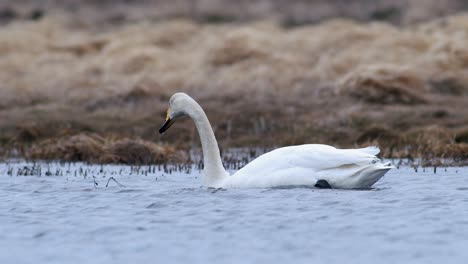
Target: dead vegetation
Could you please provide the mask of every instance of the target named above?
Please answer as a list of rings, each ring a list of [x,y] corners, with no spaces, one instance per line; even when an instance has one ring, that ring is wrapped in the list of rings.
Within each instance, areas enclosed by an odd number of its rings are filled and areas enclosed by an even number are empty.
[[[468,15],[459,15],[407,27],[398,27],[383,23],[362,23],[346,20],[331,20],[318,24],[285,29],[280,23],[265,21],[236,24],[201,24],[185,20],[128,22],[102,31],[82,25],[71,26],[59,18],[47,17],[37,21],[16,21],[0,28],[0,144],[6,148],[21,148],[29,158],[46,159],[85,160],[95,162],[148,163],[166,161],[175,151],[161,145],[162,140],[186,149],[198,145],[197,135],[191,122],[178,122],[164,138],[156,134],[170,95],[179,91],[187,92],[199,100],[209,116],[222,147],[237,146],[275,146],[316,142],[346,147],[378,143],[384,150],[384,155],[401,157],[466,156],[466,133],[468,96]]]
[[[374,65],[368,67],[358,68],[345,76],[340,84],[341,90],[343,94],[352,96],[359,100],[363,100],[370,103],[385,104],[413,104],[428,103],[424,96],[426,90],[424,81],[416,74],[411,72],[411,70],[401,67]]]
[[[131,139],[122,139],[118,140],[106,139],[93,134],[78,134],[80,135],[69,136],[57,139],[49,139],[36,143],[28,150],[26,155],[31,159],[48,160],[79,161],[94,163],[110,163],[133,164],[137,165],[160,164],[170,162],[187,162],[187,157],[184,152],[176,151],[173,147],[158,145],[148,141]]]

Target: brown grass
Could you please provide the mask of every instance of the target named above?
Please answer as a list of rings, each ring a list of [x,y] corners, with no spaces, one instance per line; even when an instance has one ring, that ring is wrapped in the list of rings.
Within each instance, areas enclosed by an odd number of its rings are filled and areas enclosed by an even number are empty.
[[[162,161],[158,147],[161,141],[188,148],[199,142],[192,123],[180,121],[163,138],[156,134],[170,94],[180,91],[187,92],[199,100],[210,118],[222,147],[237,146],[273,146],[317,142],[345,147],[377,143],[387,150],[387,155],[404,156],[402,149],[410,149],[418,155],[460,152],[463,158],[468,116],[465,110],[468,103],[468,34],[468,15],[459,15],[412,26],[398,27],[383,23],[360,23],[347,20],[331,20],[318,24],[286,29],[278,23],[265,21],[238,24],[201,24],[184,20],[131,22],[101,31],[83,26],[71,26],[58,18],[48,17],[38,21],[17,21],[0,28],[0,143],[7,147],[25,147],[31,158],[145,163]],[[113,141],[108,138],[140,138],[145,141]]]
[[[48,139],[33,145],[28,151],[27,154],[30,159],[51,160],[78,161],[82,161],[94,163],[117,163],[142,165],[149,164],[160,164],[170,162],[183,162],[187,161],[187,157],[183,152],[177,151],[173,148],[168,146],[163,146],[142,140],[123,139],[117,140],[105,139],[96,135],[90,134],[78,134],[80,135],[69,136],[57,139]]]
[[[370,103],[385,104],[413,104],[428,103],[424,96],[426,90],[424,81],[415,73],[410,70],[402,67],[375,65],[371,65],[370,67],[358,68],[344,77],[340,85],[342,93]]]

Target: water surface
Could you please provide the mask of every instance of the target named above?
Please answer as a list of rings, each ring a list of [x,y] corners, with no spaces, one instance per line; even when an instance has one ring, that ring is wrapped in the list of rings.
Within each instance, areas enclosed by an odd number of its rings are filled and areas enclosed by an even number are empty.
[[[334,263],[463,263],[468,259],[468,168],[438,169],[437,174],[431,169],[414,171],[411,167],[392,170],[375,185],[375,189],[363,191],[323,190],[302,188],[286,189],[213,190],[201,187],[200,173],[195,170],[169,173],[154,167],[102,166],[88,166],[80,164],[42,164],[29,173],[30,163],[0,164],[0,263],[242,263],[311,263],[315,261]],[[109,177],[114,177],[122,186],[113,181],[105,188]],[[32,173],[36,176],[17,176]]]

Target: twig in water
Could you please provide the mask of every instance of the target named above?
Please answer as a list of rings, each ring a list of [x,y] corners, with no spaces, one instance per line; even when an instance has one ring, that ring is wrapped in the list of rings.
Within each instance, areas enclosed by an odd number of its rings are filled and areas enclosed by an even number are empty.
[[[219,191],[224,191],[227,189],[219,188],[211,188],[211,187],[208,189],[212,189],[211,193],[217,193]]]
[[[96,182],[96,178],[93,174],[94,187],[97,188],[98,184],[97,180]]]
[[[106,187],[107,188],[111,179],[112,180],[120,187],[124,187],[125,189],[125,186],[117,181],[114,177],[110,177],[107,182]]]

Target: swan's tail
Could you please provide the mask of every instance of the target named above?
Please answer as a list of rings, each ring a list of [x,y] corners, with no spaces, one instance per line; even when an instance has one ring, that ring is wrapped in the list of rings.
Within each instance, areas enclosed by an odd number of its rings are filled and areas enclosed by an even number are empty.
[[[390,163],[390,162],[386,163],[378,163],[374,165],[370,166],[369,166],[358,172],[357,176],[357,180],[358,179],[356,188],[364,188],[362,189],[370,188],[387,173],[390,169],[394,168]]]
[[[333,177],[326,177],[320,178],[326,180],[330,184],[332,188],[351,189],[369,189],[387,173],[387,172],[394,167],[389,163],[378,163],[362,166],[356,165],[352,168],[348,167],[342,167],[327,171],[327,175],[333,175]]]

